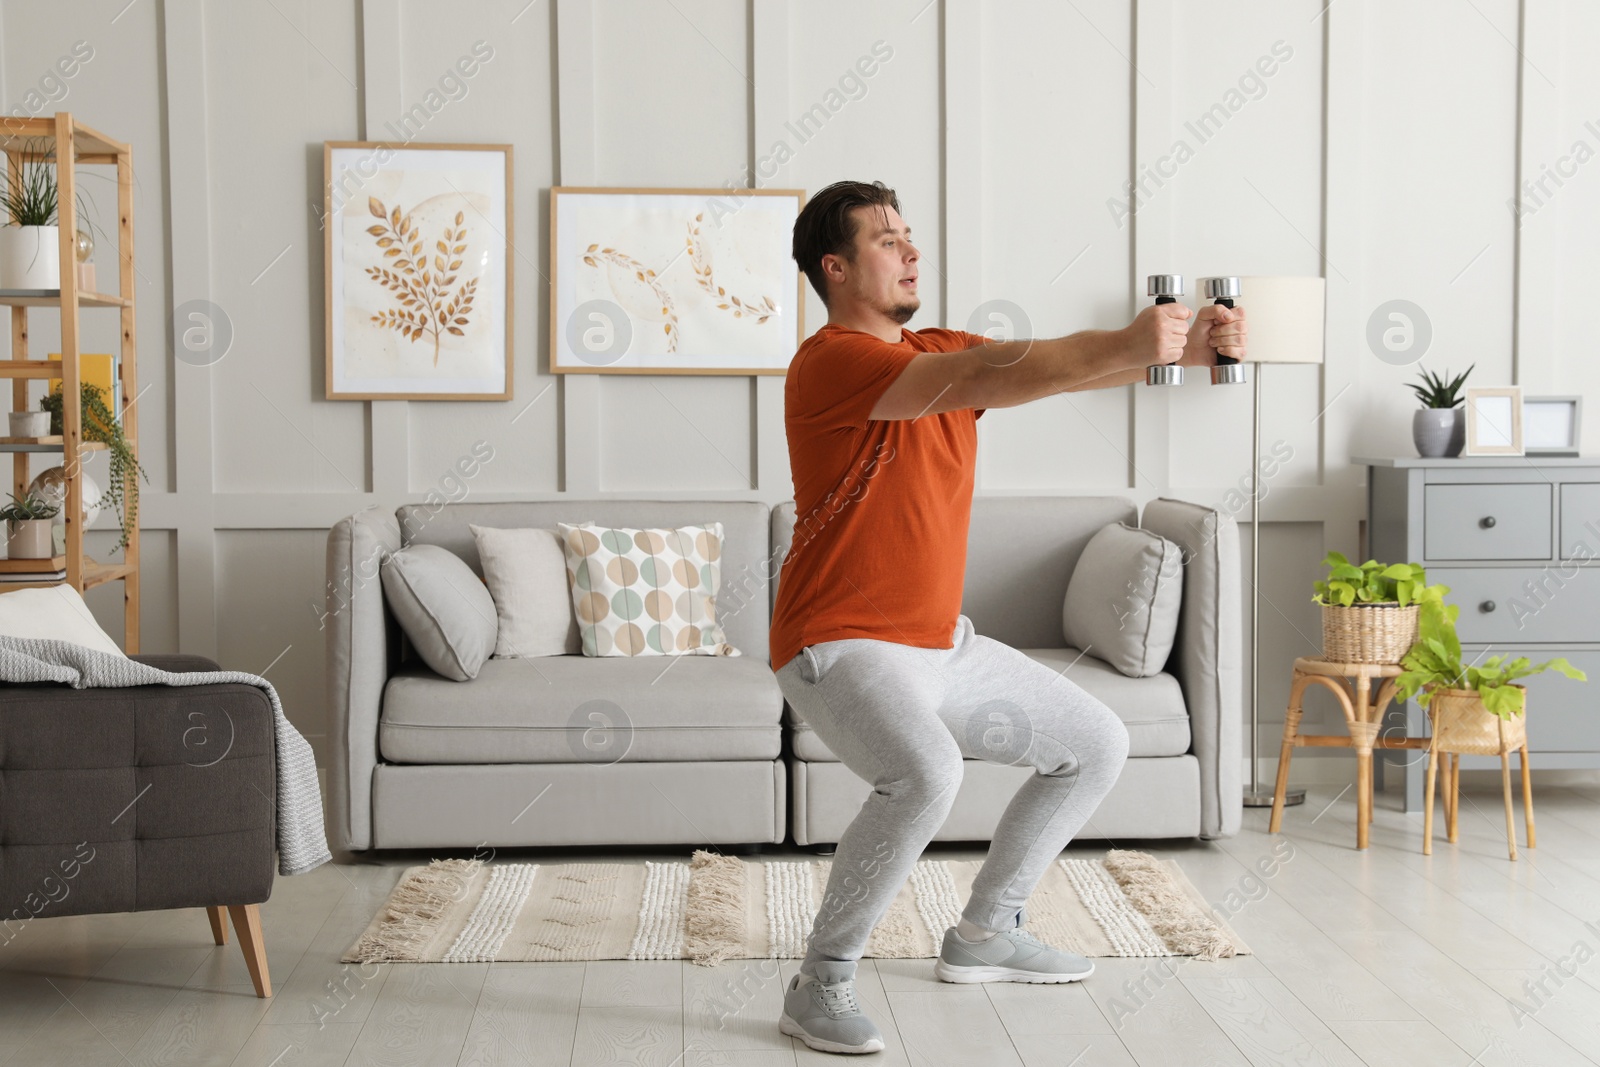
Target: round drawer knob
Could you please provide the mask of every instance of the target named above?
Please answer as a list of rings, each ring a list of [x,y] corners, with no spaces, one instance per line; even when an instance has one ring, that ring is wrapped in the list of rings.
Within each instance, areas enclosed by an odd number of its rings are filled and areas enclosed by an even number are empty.
[[[1493,613],[1496,609],[1496,603],[1492,600],[1484,600],[1479,606],[1480,612],[1487,613]]]
[[[1496,520],[1494,516],[1486,516],[1480,520],[1480,526],[1485,529],[1492,528],[1496,525]]]

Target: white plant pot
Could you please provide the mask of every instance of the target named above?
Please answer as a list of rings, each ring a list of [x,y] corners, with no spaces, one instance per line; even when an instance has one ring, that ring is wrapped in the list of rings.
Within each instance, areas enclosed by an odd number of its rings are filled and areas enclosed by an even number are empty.
[[[43,437],[48,435],[51,413],[43,411],[15,411],[9,413],[9,435],[13,437]]]
[[[60,289],[59,256],[59,228],[55,226],[22,226],[0,225],[0,289]]]

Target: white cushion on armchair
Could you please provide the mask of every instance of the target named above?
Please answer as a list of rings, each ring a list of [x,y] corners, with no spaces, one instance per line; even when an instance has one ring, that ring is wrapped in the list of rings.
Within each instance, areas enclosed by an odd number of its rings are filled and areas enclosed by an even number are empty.
[[[62,640],[121,657],[125,654],[96,621],[80,594],[72,586],[61,584],[39,588],[28,588],[0,594],[0,634],[16,637]]]

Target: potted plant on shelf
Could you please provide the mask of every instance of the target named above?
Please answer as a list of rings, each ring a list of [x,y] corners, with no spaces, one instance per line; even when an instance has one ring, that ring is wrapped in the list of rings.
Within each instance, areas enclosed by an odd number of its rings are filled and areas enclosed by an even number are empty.
[[[6,217],[0,227],[0,289],[56,289],[60,287],[59,264],[59,229],[56,224],[58,189],[47,146],[30,144],[24,151],[12,157],[13,163],[7,170],[2,198]]]
[[[0,194],[0,289],[23,289],[60,290],[60,255],[58,215],[59,190],[56,171],[54,139],[32,138],[12,156]],[[75,199],[81,216],[93,232],[99,229],[80,195]],[[80,231],[75,236],[75,247],[82,249],[87,238],[87,248],[93,251],[92,233]]]
[[[1429,709],[1435,741],[1451,751],[1512,751],[1526,743],[1525,723],[1526,689],[1515,681],[1550,669],[1576,680],[1586,681],[1586,675],[1561,656],[1536,665],[1527,657],[1508,658],[1507,653],[1489,657],[1480,664],[1463,664],[1455,624],[1460,608],[1435,599],[1421,605],[1418,638],[1400,662],[1406,669],[1397,679],[1397,699],[1415,699],[1419,705]]]
[[[1413,563],[1384,564],[1370,559],[1359,566],[1351,563],[1343,554],[1331,550],[1322,561],[1328,569],[1327,578],[1315,581],[1312,601],[1322,606],[1323,636],[1322,658],[1330,662],[1396,664],[1417,638],[1419,605],[1429,601],[1440,601],[1449,588],[1443,585],[1427,586],[1425,568]]]
[[[109,503],[117,511],[122,535],[113,549],[125,548],[136,525],[140,476],[149,481],[134,452],[133,446],[123,434],[121,423],[111,411],[100,388],[85,382],[81,386],[82,436],[84,441],[106,444],[110,459],[109,484],[103,496],[94,505],[101,508]],[[51,414],[53,435],[63,433],[63,394],[59,388],[41,399],[41,408]]]
[[[53,554],[51,527],[58,508],[40,495],[31,493],[19,500],[15,495],[10,495],[11,503],[0,507],[0,516],[7,522],[7,553],[9,559],[49,559]]]
[[[1414,443],[1421,457],[1459,457],[1465,442],[1465,422],[1458,407],[1464,398],[1459,395],[1461,387],[1474,365],[1450,381],[1424,369],[1421,375],[1421,381],[1407,384],[1422,403],[1422,408],[1414,413],[1412,431]]]

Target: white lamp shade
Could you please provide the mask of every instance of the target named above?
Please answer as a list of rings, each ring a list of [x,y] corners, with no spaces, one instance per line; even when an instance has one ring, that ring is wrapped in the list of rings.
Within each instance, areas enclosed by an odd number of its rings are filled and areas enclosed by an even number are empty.
[[[1248,324],[1246,362],[1273,363],[1324,363],[1326,281],[1320,277],[1276,276],[1248,276],[1240,278],[1240,295],[1234,302],[1245,311]]]

